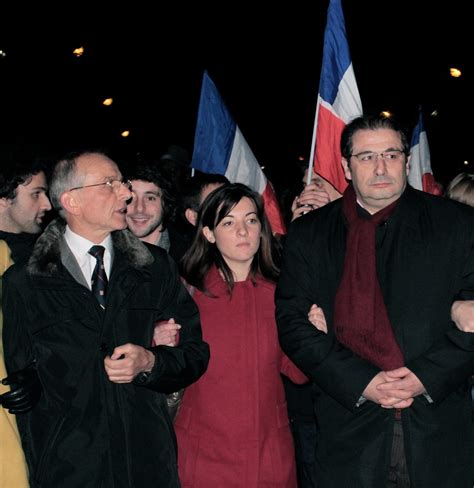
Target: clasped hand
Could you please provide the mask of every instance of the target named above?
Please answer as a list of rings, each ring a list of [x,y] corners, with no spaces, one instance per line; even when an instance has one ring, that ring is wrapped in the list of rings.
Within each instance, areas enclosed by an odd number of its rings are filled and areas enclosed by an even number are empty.
[[[371,381],[363,392],[364,397],[380,405],[384,408],[406,408],[412,405],[415,397],[426,392],[425,388],[419,379],[411,370],[406,367],[402,367],[397,369],[389,371],[383,371],[377,374]]]
[[[408,408],[413,402],[415,397],[426,392],[425,388],[417,376],[406,367],[402,367],[397,369],[389,371],[383,371],[377,374],[371,381],[363,392],[363,396],[367,399],[379,404],[384,408]],[[308,314],[308,319],[316,328],[322,332],[327,333],[327,326],[323,310],[313,303]]]
[[[131,383],[140,372],[147,371],[151,371],[154,365],[155,357],[153,353],[141,346],[129,343],[122,345],[114,348],[113,353],[104,359],[104,367],[109,380],[114,383]]]

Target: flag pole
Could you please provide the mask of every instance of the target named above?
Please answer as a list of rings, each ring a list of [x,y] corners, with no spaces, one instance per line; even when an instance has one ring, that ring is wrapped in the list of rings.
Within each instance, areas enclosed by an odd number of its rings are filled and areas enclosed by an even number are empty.
[[[316,141],[316,135],[318,122],[319,110],[320,106],[319,101],[319,93],[318,95],[318,99],[316,107],[316,112],[313,130],[312,140],[310,153],[306,183],[308,186],[311,182],[314,163],[314,153]]]

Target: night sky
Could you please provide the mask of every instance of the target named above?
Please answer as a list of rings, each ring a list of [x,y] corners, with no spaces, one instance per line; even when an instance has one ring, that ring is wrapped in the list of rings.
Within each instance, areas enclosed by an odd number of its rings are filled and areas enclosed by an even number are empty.
[[[282,186],[285,175],[293,170],[299,157],[308,158],[315,112],[327,5],[327,0],[301,4],[293,2],[277,9],[273,5],[248,7],[226,3],[212,10],[204,5],[190,7],[182,3],[162,6],[137,3],[117,12],[117,4],[105,13],[78,3],[76,10],[48,12],[43,9],[2,15],[0,22],[0,48],[7,56],[0,59],[0,119],[1,141],[22,140],[61,150],[80,145],[104,145],[124,156],[139,152],[159,157],[170,144],[181,145],[192,153],[202,74],[207,69],[255,155],[277,187]],[[444,184],[460,171],[474,172],[474,162],[470,118],[473,111],[472,28],[466,2],[443,2],[435,8],[431,2],[355,1],[343,0],[347,32],[356,78],[365,112],[393,111],[407,128],[410,137],[417,118],[417,105],[423,106],[435,177]],[[457,80],[448,75],[452,65],[462,70],[463,76]],[[73,57],[72,50],[81,45],[86,53],[80,58]],[[112,106],[104,107],[101,103],[106,96],[115,98]],[[120,132],[125,129],[132,131],[129,139],[120,138]],[[439,111],[436,117],[429,116],[435,110]]]

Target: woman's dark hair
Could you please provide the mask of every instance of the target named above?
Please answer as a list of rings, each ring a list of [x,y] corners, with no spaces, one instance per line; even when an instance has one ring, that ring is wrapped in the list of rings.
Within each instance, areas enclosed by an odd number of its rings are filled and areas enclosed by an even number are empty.
[[[270,226],[264,211],[262,198],[259,194],[243,184],[236,183],[225,185],[215,190],[206,198],[199,212],[196,234],[192,244],[182,259],[182,268],[184,277],[189,284],[204,292],[208,292],[205,288],[205,278],[210,269],[214,264],[222,273],[231,294],[235,282],[231,271],[218,249],[215,243],[210,243],[203,234],[204,227],[214,230],[217,226],[244,197],[248,198],[255,204],[257,217],[261,224],[261,238],[259,248],[253,259],[249,275],[252,279],[259,275],[271,281],[277,281],[279,273],[279,269],[276,263],[279,259],[278,254],[278,246],[273,237]]]

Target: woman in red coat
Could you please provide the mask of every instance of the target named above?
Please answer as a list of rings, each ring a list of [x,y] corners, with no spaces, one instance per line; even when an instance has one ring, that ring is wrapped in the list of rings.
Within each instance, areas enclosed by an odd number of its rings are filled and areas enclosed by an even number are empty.
[[[179,474],[183,487],[206,488],[256,487],[296,488],[294,453],[280,373],[284,374],[297,383],[302,383],[308,380],[283,353],[279,346],[274,315],[274,290],[279,271],[274,261],[275,252],[271,233],[259,194],[240,184],[231,184],[217,189],[205,201],[200,213],[196,238],[183,260],[184,277],[195,289],[193,297],[199,307],[204,339],[210,344],[211,358],[207,372],[200,380],[186,389],[175,423],[178,445]]]

